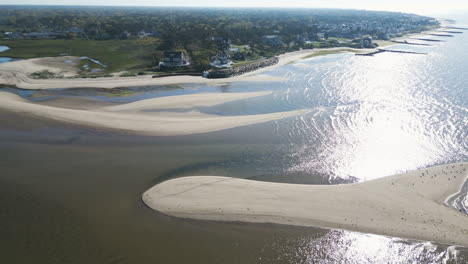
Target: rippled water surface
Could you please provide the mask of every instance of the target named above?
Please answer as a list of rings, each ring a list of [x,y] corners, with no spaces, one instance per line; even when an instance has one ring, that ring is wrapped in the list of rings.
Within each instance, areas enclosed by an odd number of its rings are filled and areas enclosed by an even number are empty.
[[[273,76],[285,77],[285,81],[266,83],[236,83],[212,86],[193,84],[159,87],[137,87],[108,91],[101,89],[65,89],[49,91],[29,91],[7,88],[1,90],[13,92],[38,103],[60,106],[78,104],[98,105],[131,102],[148,98],[203,92],[221,92],[274,91],[271,95],[209,107],[190,109],[220,115],[256,114],[297,109],[310,109],[308,114],[283,120],[200,135],[162,138],[141,137],[75,127],[47,120],[38,120],[16,113],[0,113],[2,124],[0,128],[0,205],[0,247],[9,263],[345,263],[468,263],[468,252],[466,248],[337,230],[234,223],[223,223],[182,220],[163,216],[146,208],[140,201],[140,194],[160,181],[175,177],[193,175],[221,175],[281,182],[330,184],[363,181],[432,165],[468,161],[468,62],[465,55],[468,47],[468,31],[427,46],[393,45],[389,49],[429,53],[425,55],[384,53],[369,57],[340,54],[302,60],[266,73]],[[459,209],[467,209],[466,183],[460,194],[450,202]]]

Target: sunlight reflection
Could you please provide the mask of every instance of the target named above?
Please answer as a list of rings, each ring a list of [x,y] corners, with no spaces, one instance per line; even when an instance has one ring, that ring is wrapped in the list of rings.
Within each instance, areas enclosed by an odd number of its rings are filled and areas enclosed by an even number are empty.
[[[460,258],[459,252],[465,250],[463,248],[439,246],[429,242],[410,242],[394,238],[369,234],[358,233],[340,230],[332,230],[325,235],[317,239],[304,237],[283,241],[279,241],[273,245],[265,245],[275,247],[278,253],[277,260],[286,260],[290,263],[354,263],[358,264],[371,263],[448,263],[465,263],[466,260]]]
[[[341,102],[336,106],[310,116],[307,122],[312,124],[302,129],[312,141],[321,143],[313,151],[303,146],[298,146],[291,155],[301,162],[289,168],[291,172],[306,171],[324,174],[332,174],[340,178],[356,177],[361,180],[366,180],[386,176],[436,163],[444,153],[444,148],[439,143],[443,135],[452,134],[446,131],[452,129],[450,121],[443,125],[444,132],[440,129],[441,123],[437,121],[438,117],[433,114],[444,110],[434,99],[421,91],[427,83],[436,83],[422,65],[427,63],[427,57],[419,55],[383,54],[373,57],[349,57],[344,67],[340,70],[333,70],[323,77],[322,88]]]

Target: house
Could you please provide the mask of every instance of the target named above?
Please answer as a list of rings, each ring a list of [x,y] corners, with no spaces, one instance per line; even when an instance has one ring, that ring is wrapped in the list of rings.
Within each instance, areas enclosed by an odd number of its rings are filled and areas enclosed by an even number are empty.
[[[317,33],[316,35],[319,40],[324,40],[325,38],[325,33]]]
[[[376,48],[378,46],[377,44],[372,42],[373,41],[372,37],[368,36],[364,36],[360,41],[361,48]]]
[[[230,55],[227,53],[221,53],[211,58],[211,62],[210,65],[216,67],[230,67],[230,65],[232,62],[230,59]]]
[[[165,51],[164,53],[164,57],[163,61],[159,63],[159,68],[172,67],[178,67],[185,66],[189,65],[184,53],[179,51]]]
[[[119,37],[119,38],[123,39],[127,39],[127,38],[131,37],[131,33],[126,30],[120,34]]]
[[[262,39],[262,43],[263,43],[270,46],[282,46],[283,44],[283,43],[280,36],[278,35],[263,35],[261,41]]]
[[[68,29],[68,33],[74,33],[78,34],[83,32],[80,28],[76,27],[71,27]]]
[[[157,32],[147,32],[144,30],[140,30],[137,34],[138,37],[146,37],[153,36],[157,35]]]
[[[24,33],[23,36],[27,38],[50,38],[55,36],[59,34],[51,32],[46,31],[42,31],[40,32],[34,32]]]
[[[229,51],[231,47],[231,41],[229,38],[225,37],[212,37],[211,40],[215,42],[218,50],[219,50],[223,53],[225,53]]]
[[[242,61],[246,59],[246,57],[244,53],[242,52],[238,52],[236,53],[231,57],[235,60]]]

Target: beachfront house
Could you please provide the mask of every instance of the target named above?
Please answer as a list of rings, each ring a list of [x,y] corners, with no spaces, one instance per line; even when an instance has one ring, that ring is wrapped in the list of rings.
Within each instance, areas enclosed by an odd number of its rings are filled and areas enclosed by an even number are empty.
[[[161,69],[165,68],[180,67],[187,66],[190,64],[185,56],[184,52],[176,51],[165,51],[163,60],[159,64],[159,68]]]
[[[361,48],[376,48],[378,45],[375,43],[373,43],[373,40],[371,36],[365,36],[361,39],[360,40],[360,44]]]
[[[243,61],[246,59],[246,55],[242,52],[236,52],[232,57],[234,60]]]
[[[231,47],[231,41],[229,38],[225,37],[212,37],[211,40],[214,41],[217,47],[217,49],[224,53],[228,52]]]
[[[319,32],[321,33],[317,33],[316,36],[318,40],[325,40],[326,38],[326,37],[325,33]]]
[[[216,67],[220,68],[231,67],[232,62],[230,59],[230,55],[227,53],[221,53],[211,58],[211,62],[210,65]]]

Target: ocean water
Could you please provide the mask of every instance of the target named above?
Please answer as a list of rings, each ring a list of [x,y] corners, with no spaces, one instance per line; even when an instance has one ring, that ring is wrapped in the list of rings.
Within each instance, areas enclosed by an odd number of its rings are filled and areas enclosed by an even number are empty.
[[[440,164],[468,161],[468,81],[466,53],[468,46],[468,31],[450,38],[424,36],[445,42],[430,42],[430,46],[393,45],[388,49],[420,52],[428,55],[384,53],[369,57],[339,54],[302,60],[264,73],[272,76],[285,77],[284,81],[267,83],[243,82],[212,86],[195,84],[158,87],[135,87],[108,92],[102,89],[64,89],[49,91],[27,91],[9,88],[3,89],[40,103],[54,105],[81,101],[97,105],[131,102],[147,98],[204,92],[223,92],[274,91],[271,95],[213,106],[190,109],[221,115],[256,114],[309,108],[309,113],[298,117],[206,134],[177,137],[142,137],[78,127],[49,120],[41,120],[15,113],[0,113],[0,207],[0,246],[5,252],[1,257],[9,263],[185,263],[468,263],[468,249],[425,241],[416,241],[347,231],[254,224],[183,220],[162,215],[145,207],[140,200],[141,193],[157,183],[170,178],[194,175],[221,175],[279,182],[329,184],[365,181],[397,173]],[[450,201],[458,209],[466,208],[468,186]],[[468,15],[459,18],[459,26],[468,26]]]

